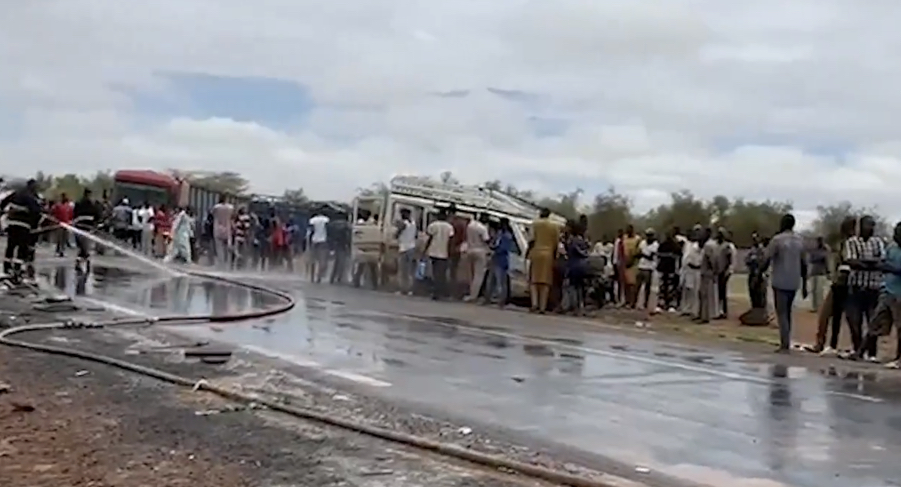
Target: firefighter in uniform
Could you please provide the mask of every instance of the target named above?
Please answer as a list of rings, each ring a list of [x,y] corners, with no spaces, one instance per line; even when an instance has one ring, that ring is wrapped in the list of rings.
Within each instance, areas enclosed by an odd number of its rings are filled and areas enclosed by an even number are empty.
[[[37,229],[44,217],[44,209],[37,192],[37,185],[35,179],[29,179],[24,188],[14,191],[0,202],[0,211],[7,210],[7,245],[3,265],[3,272],[16,280],[22,279],[23,266],[25,273],[25,278],[34,279],[34,266],[35,248],[39,235],[33,232]]]
[[[82,198],[75,203],[73,210],[73,225],[78,229],[87,232],[93,232],[103,215],[100,206],[92,200],[92,193],[90,189],[85,189]],[[83,235],[76,233],[76,240],[78,251],[76,263],[76,269],[82,272],[87,272],[90,268],[91,240]]]

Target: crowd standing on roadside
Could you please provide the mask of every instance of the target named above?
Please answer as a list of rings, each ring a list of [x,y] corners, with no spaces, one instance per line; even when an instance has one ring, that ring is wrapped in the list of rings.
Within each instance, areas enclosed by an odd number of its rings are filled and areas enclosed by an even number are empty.
[[[639,235],[631,224],[592,245],[586,236],[587,218],[570,221],[563,228],[551,219],[549,210],[543,210],[533,223],[527,250],[530,311],[583,314],[589,306],[641,309],[651,313],[678,313],[700,324],[729,318],[729,282],[735,270],[737,252],[728,229],[694,226],[685,235],[677,226],[660,235],[650,227]],[[795,230],[795,217],[786,214],[780,222],[780,231],[772,237],[754,234],[744,262],[751,310],[740,316],[743,324],[768,324],[771,305],[780,334],[779,354],[790,351],[795,300],[809,296],[811,309],[819,314],[816,342],[804,348],[811,352],[853,360],[878,361],[877,340],[891,333],[901,317],[901,222],[888,244],[876,235],[873,217],[849,218],[841,224],[841,240],[834,250],[819,237],[811,246]],[[347,214],[330,217],[319,209],[304,223],[277,215],[273,208],[263,215],[235,207],[222,198],[198,224],[192,208],[170,209],[145,202],[134,208],[126,198],[112,204],[106,194],[96,202],[87,191],[77,203],[64,194],[43,209],[57,221],[93,230],[104,226],[114,237],[146,255],[169,261],[196,262],[205,254],[210,264],[225,269],[293,271],[296,256],[305,255],[305,271],[311,282],[351,283],[375,288],[384,287],[380,258],[355,258],[351,248],[353,228]],[[392,222],[397,246],[396,292],[409,295],[424,285],[428,295],[437,300],[450,299],[506,306],[510,291],[510,254],[516,246],[509,220],[494,221],[483,213],[472,219],[461,218],[451,204],[424,229],[418,228],[408,209],[401,210],[399,220]],[[65,229],[58,229],[51,236],[57,255],[64,255],[73,240]],[[851,342],[851,351],[838,352],[843,316]],[[88,260],[88,242],[77,238],[80,262]],[[887,367],[898,368],[901,352],[901,338]],[[358,223],[377,223],[375,214],[358,219]]]

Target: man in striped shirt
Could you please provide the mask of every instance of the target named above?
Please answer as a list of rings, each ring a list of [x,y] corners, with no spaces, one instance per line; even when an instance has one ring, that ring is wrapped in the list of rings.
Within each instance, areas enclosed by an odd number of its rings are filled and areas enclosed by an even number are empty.
[[[234,224],[234,248],[236,257],[235,262],[236,268],[245,268],[249,257],[252,245],[251,233],[252,225],[252,217],[247,213],[246,209],[242,207],[238,211]]]
[[[865,319],[868,327],[874,315],[875,309],[878,303],[880,290],[883,284],[883,277],[880,264],[885,256],[885,247],[882,240],[874,236],[875,226],[875,220],[870,216],[862,216],[859,221],[859,230],[858,235],[849,239],[845,251],[844,260],[851,270],[848,277],[849,293],[846,312],[855,352],[860,350],[863,357],[869,360],[876,360],[876,348],[875,343],[868,345],[866,350],[861,350],[863,333]]]

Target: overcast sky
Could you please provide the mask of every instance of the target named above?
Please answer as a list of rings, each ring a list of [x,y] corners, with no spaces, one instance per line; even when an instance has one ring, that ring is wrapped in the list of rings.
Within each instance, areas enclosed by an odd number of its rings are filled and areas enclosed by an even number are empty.
[[[2,2],[0,15],[0,173],[92,171],[130,167],[232,170],[248,176],[255,191],[275,193],[301,185],[313,198],[347,197],[358,187],[401,173],[435,174],[450,169],[468,183],[497,178],[549,194],[582,186],[590,194],[611,185],[632,196],[641,210],[662,202],[670,191],[687,188],[704,197],[716,194],[793,200],[800,210],[846,198],[901,216],[901,96],[897,95],[901,79],[901,0],[791,0],[742,2],[717,0],[456,0],[452,2],[408,0],[157,0],[141,2],[114,0],[32,0]]]

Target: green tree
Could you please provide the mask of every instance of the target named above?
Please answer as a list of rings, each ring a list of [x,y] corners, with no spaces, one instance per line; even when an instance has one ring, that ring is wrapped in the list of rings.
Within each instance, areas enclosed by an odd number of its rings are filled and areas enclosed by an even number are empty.
[[[752,242],[751,236],[755,232],[763,236],[770,236],[778,232],[780,221],[783,215],[792,212],[793,208],[792,204],[788,202],[775,202],[770,200],[759,202],[751,202],[736,198],[732,203],[727,217],[726,228],[732,231],[734,243],[739,247],[749,247]]]
[[[828,244],[834,246],[838,244],[841,238],[840,229],[840,225],[845,219],[849,217],[857,219],[865,215],[873,216],[876,221],[876,231],[877,235],[890,235],[889,225],[885,218],[879,214],[876,208],[856,207],[850,202],[844,201],[833,205],[822,205],[817,207],[817,217],[814,221],[813,226],[813,231],[816,236],[822,236]]]
[[[283,198],[287,203],[296,205],[306,203],[308,199],[305,194],[303,188],[299,188],[291,190],[286,190],[283,194]]]
[[[616,192],[615,188],[611,186],[606,191],[595,196],[588,216],[589,224],[588,233],[592,240],[612,241],[618,230],[624,229],[628,224],[632,223],[631,200],[626,196]]]
[[[643,218],[643,222],[661,232],[665,232],[675,227],[679,227],[685,233],[697,224],[708,227],[711,223],[712,205],[696,197],[688,189],[672,193],[670,203],[661,205],[649,211]]]

